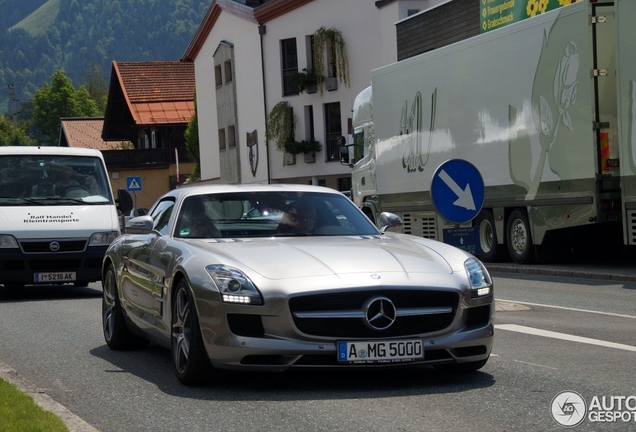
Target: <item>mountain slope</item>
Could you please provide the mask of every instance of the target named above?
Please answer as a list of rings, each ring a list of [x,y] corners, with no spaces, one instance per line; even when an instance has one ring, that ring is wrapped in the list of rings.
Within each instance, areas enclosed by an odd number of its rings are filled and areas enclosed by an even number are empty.
[[[213,0],[0,0],[0,85],[6,89],[0,92],[0,114],[10,113],[10,106],[7,85],[13,85],[17,98],[22,103],[29,100],[42,84],[49,81],[52,74],[58,70],[64,71],[76,87],[82,84],[85,72],[94,64],[98,66],[105,80],[109,81],[112,61],[179,61]]]
[[[17,24],[9,29],[10,31],[16,29],[23,29],[28,32],[31,36],[40,36],[45,34],[48,29],[54,24],[59,12],[61,0],[49,0],[28,16]]]

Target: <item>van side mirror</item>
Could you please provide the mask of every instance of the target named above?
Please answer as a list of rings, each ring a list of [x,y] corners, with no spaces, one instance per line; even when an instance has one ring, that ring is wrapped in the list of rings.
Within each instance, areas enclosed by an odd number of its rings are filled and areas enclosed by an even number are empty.
[[[343,145],[341,146],[340,147],[340,160],[342,165],[351,166],[353,165],[351,164],[350,163],[349,150],[348,146],[344,145]]]
[[[119,188],[117,190],[118,200],[117,198],[118,204],[118,208],[122,214],[129,214],[132,209],[134,208],[132,196],[127,189]]]

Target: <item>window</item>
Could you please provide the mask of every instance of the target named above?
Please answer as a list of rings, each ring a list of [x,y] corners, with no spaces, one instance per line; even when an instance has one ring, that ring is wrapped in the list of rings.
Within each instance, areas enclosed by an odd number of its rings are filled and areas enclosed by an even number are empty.
[[[215,85],[216,87],[220,87],[222,84],[222,73],[221,66],[219,65],[217,66],[215,66]]]
[[[225,82],[226,83],[232,82],[232,65],[231,60],[229,60],[224,62],[224,66]]]
[[[309,105],[304,107],[305,129],[305,139],[312,142],[315,138],[314,129],[313,106]]]
[[[229,148],[231,148],[236,147],[235,132],[235,125],[234,127],[233,125],[228,127],[228,134],[227,139]]]
[[[340,137],[342,136],[341,113],[339,101],[338,102],[325,104],[325,137],[326,157],[328,161],[340,160]]]
[[[153,129],[151,132],[151,148],[157,148],[156,132],[157,131]]]
[[[226,142],[225,131],[224,129],[220,129],[218,130],[219,150],[222,151],[226,150]]]
[[[407,16],[409,17],[416,14],[420,12],[420,9],[407,9]]]
[[[298,71],[298,62],[296,40],[295,38],[291,39],[286,39],[281,41],[282,67],[283,95],[294,95],[299,93],[298,86],[290,82],[290,75]]]
[[[163,235],[167,235],[168,224],[172,211],[174,207],[174,202],[172,198],[164,200],[157,205],[153,210],[151,215],[153,219],[153,228],[159,232]]]
[[[337,179],[338,187],[338,191],[350,191],[352,187],[352,184],[351,177],[345,177],[343,178],[339,178]]]

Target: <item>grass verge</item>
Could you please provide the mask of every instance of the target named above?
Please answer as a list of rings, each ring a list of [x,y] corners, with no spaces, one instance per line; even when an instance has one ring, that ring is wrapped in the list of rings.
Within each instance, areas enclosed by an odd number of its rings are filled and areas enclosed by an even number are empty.
[[[3,432],[68,432],[68,429],[61,419],[54,414],[39,407],[30,396],[18,390],[16,386],[0,379],[0,431]]]

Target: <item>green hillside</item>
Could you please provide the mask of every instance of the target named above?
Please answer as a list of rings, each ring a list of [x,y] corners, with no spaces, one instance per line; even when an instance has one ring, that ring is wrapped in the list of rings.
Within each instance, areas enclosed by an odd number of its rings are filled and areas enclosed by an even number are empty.
[[[58,15],[60,8],[60,0],[49,0],[44,4],[24,19],[14,26],[9,29],[9,31],[16,29],[23,29],[28,32],[31,36],[40,36],[45,34],[47,30],[52,27]]]
[[[110,81],[112,62],[179,61],[213,0],[0,0],[0,114],[11,114],[11,108],[8,86],[13,86],[18,103],[18,116],[24,106],[28,111],[28,103],[38,88],[49,81],[55,71],[61,70],[71,79],[76,87],[82,84],[87,71],[96,65],[106,82]]]

